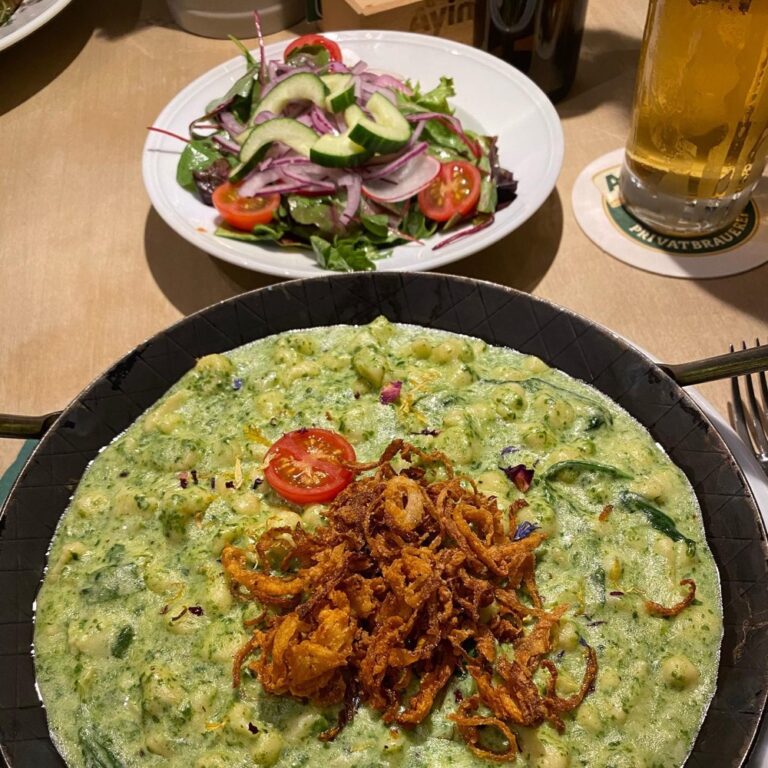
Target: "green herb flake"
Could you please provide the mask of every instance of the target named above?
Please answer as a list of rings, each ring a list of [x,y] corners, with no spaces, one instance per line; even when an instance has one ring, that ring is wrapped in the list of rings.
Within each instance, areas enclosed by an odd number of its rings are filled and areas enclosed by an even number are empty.
[[[111,655],[116,658],[122,659],[126,654],[135,637],[134,629],[129,625],[124,625],[119,631],[111,647]]]

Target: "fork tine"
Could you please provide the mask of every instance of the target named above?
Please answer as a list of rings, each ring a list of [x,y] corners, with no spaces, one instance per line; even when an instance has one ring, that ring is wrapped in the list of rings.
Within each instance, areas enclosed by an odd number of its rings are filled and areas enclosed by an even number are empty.
[[[749,420],[749,426],[756,446],[762,454],[768,455],[768,441],[761,415],[761,409],[756,397],[751,375],[745,376],[748,399],[751,410],[748,414]],[[746,348],[746,343],[742,342],[744,350]]]
[[[731,377],[732,403],[732,422],[735,429],[739,436],[746,445],[752,449],[752,441],[746,424],[742,398],[737,377]],[[731,345],[729,350],[734,351],[733,345]]]
[[[766,378],[766,373],[762,371],[758,374],[763,401],[763,405],[761,414],[764,420],[768,419],[768,381]]]
[[[758,375],[762,397],[762,409],[760,414],[767,433],[768,431],[768,382],[765,371],[760,371]],[[759,339],[756,339],[756,346],[760,346]]]
[[[768,382],[765,371],[760,371],[758,374],[758,379],[762,401],[757,411],[757,416],[762,425],[764,435],[768,438]],[[768,463],[768,450],[763,448],[762,453]],[[760,348],[760,343],[759,339],[755,339],[756,346]]]

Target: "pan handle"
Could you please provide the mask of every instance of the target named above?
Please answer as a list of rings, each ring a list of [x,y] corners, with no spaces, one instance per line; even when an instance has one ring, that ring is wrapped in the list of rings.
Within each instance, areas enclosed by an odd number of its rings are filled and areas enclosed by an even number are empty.
[[[59,411],[42,416],[22,416],[0,413],[0,438],[9,438],[28,439],[40,438],[46,433],[53,423],[60,416]]]
[[[659,364],[659,367],[675,380],[680,386],[686,386],[768,370],[768,346],[760,346],[744,350],[740,350],[701,360],[678,364]]]
[[[695,361],[678,364],[659,364],[659,367],[681,386],[686,386],[768,370],[768,346],[761,346]],[[0,413],[0,438],[14,438],[25,439],[42,437],[59,416],[59,411],[42,416],[22,416]]]

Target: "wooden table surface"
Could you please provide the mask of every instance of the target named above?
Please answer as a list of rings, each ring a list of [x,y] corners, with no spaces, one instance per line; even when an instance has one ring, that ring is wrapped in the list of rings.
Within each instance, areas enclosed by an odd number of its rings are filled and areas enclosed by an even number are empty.
[[[226,264],[189,245],[166,226],[151,207],[142,183],[140,161],[147,128],[163,107],[188,82],[234,54],[231,42],[195,37],[174,27],[162,0],[74,0],[56,19],[0,55],[0,411],[35,414],[61,409],[100,372],[142,340],[188,313],[219,300],[276,280]],[[577,80],[569,98],[559,105],[566,141],[565,162],[556,190],[532,219],[494,247],[446,267],[443,271],[496,281],[553,300],[614,329],[666,361],[676,362],[725,352],[731,342],[768,335],[768,266],[737,277],[703,281],[675,280],[635,270],[605,255],[581,233],[570,208],[571,189],[579,172],[592,159],[624,144],[646,4],[635,0],[591,0]],[[723,414],[729,397],[727,382],[702,386],[701,390]],[[0,440],[0,471],[12,462],[19,444]]]

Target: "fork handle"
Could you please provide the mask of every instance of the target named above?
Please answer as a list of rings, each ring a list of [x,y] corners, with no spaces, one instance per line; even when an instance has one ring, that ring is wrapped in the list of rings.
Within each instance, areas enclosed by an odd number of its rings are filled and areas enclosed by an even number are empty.
[[[680,364],[659,364],[660,368],[673,378],[679,385],[685,386],[764,371],[768,370],[768,346],[761,346],[704,359]]]

